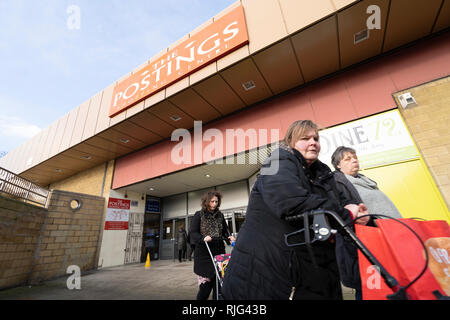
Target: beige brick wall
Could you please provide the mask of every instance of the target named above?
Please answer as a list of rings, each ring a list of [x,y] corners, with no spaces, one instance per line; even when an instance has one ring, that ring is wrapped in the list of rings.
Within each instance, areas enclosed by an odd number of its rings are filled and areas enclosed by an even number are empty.
[[[46,209],[27,204],[17,200],[6,198],[0,195],[0,288],[8,287],[26,282],[32,267],[33,259],[39,240],[42,227],[47,214]]]
[[[73,265],[79,266],[82,272],[96,267],[100,236],[103,224],[103,216],[105,208],[105,198],[83,194],[54,190],[50,195],[48,209],[43,209],[14,200],[0,197],[0,288],[11,287],[27,283],[32,284],[65,275],[68,266]],[[69,209],[69,201],[74,198],[79,199],[82,204],[80,209],[76,210]]]
[[[107,163],[107,170],[105,175],[105,163],[84,171],[78,173],[66,179],[51,184],[49,189],[61,190],[99,196],[108,196],[112,181],[114,165],[114,160],[112,160]],[[102,193],[103,178],[105,182]]]
[[[450,77],[441,79],[399,92],[394,95],[399,106],[399,109],[411,134],[441,193],[448,208],[450,203]],[[401,107],[397,97],[406,92],[411,92],[417,102],[417,106],[412,107],[405,109]]]
[[[102,197],[91,196],[84,194],[66,192],[57,190],[52,192],[48,208],[48,215],[47,220],[41,235],[41,244],[36,254],[37,258],[33,269],[30,276],[32,282],[38,282],[66,274],[67,267],[71,265],[78,265],[82,271],[93,269],[96,263],[95,259],[100,231],[103,223],[102,219],[105,206],[105,199]],[[69,201],[75,198],[80,199],[82,203],[81,209],[75,211],[69,208]]]

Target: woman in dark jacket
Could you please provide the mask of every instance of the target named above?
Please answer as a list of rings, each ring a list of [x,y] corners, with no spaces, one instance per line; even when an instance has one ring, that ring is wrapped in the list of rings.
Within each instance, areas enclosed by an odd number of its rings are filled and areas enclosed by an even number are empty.
[[[194,258],[194,272],[198,277],[199,290],[197,296],[197,300],[207,300],[213,289],[213,299],[216,297],[215,272],[214,266],[207,248],[205,242],[208,242],[209,247],[213,256],[225,253],[224,239],[228,242],[236,240],[229,233],[223,214],[219,210],[222,196],[220,192],[214,191],[210,191],[203,195],[201,203],[202,209],[196,212],[192,220],[190,231],[190,243],[195,245]]]
[[[185,228],[184,230],[184,226],[180,226],[178,233],[177,241],[178,255],[179,262],[181,263],[183,259],[185,259],[186,252],[187,246],[186,241],[187,243],[187,234]]]
[[[349,236],[345,235],[337,235],[336,240],[336,253],[339,270],[342,283],[346,286],[356,290],[355,295],[355,300],[362,300],[362,293],[360,273],[358,259],[358,249]],[[358,172],[359,168],[359,163],[352,158],[356,156],[356,152],[354,149],[347,147],[341,146],[336,149],[332,155],[332,164],[336,170],[333,172],[337,188],[341,192],[347,197],[351,199],[353,203],[362,203],[363,201],[360,195],[354,186],[346,177],[347,170],[341,171],[340,167],[345,162],[352,162],[352,169]],[[371,217],[366,225],[376,227],[375,218]]]
[[[298,223],[287,222],[284,218],[311,210],[321,208],[337,212],[345,221],[349,221],[352,217],[364,214],[366,209],[364,205],[351,204],[349,200],[341,197],[336,188],[334,179],[330,169],[318,160],[320,146],[317,125],[308,120],[294,122],[288,129],[285,139],[262,165],[261,173],[252,189],[247,209],[246,220],[241,228],[225,274],[223,289],[224,299],[342,299],[342,294],[333,241],[315,242],[312,246],[315,264],[312,260],[308,250],[305,246],[289,247],[284,243],[284,234],[293,232],[303,227],[303,222]],[[364,223],[365,217],[358,221]]]

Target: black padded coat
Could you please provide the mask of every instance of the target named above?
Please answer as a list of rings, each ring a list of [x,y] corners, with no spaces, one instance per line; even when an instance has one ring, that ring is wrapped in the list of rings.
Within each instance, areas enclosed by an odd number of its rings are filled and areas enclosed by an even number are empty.
[[[319,208],[336,211],[345,221],[349,221],[350,213],[342,207],[351,202],[339,196],[331,170],[318,160],[307,168],[304,158],[297,150],[283,146],[274,151],[263,164],[262,169],[279,166],[275,175],[260,174],[250,194],[245,221],[240,230],[224,278],[223,293],[224,299],[249,299],[260,300],[271,299],[275,300],[288,299],[291,295],[295,299],[342,299],[341,288],[333,241],[315,242],[312,246],[317,267],[313,264],[307,248],[303,246],[291,248],[284,243],[284,234],[295,231],[304,226],[302,222],[294,225],[285,221],[284,217]]]

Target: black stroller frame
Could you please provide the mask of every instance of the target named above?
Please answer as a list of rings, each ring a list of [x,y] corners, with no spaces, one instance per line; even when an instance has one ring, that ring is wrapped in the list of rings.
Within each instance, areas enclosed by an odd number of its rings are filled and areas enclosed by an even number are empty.
[[[219,283],[221,289],[223,285],[223,280],[220,276],[217,266],[214,260],[214,257],[210,249],[207,241],[204,241],[210,255],[211,259],[211,261],[213,264],[216,275],[215,285],[216,287],[216,291],[215,289],[216,295],[216,300],[221,300],[223,299],[219,299]],[[225,240],[222,238],[220,238],[220,240]]]
[[[409,298],[405,290],[409,287],[423,275],[427,269],[428,265],[428,253],[424,244],[416,232],[403,222],[384,215],[363,215],[353,220],[350,225],[358,219],[369,216],[376,217],[383,217],[392,219],[402,224],[415,234],[425,250],[425,257],[426,263],[421,273],[406,286],[400,286],[397,280],[390,274],[356,235],[350,227],[335,212],[322,209],[317,209],[300,214],[286,217],[285,221],[294,221],[302,219],[305,227],[294,232],[285,235],[285,244],[290,247],[304,245],[306,245],[310,253],[312,259],[314,264],[314,256],[312,253],[311,243],[318,241],[325,241],[329,239],[331,235],[336,233],[337,229],[332,229],[326,218],[330,217],[335,220],[338,224],[352,240],[365,257],[374,265],[378,267],[379,272],[381,276],[390,289],[392,289],[394,293],[386,296],[390,300],[406,300]],[[304,232],[305,242],[293,243],[289,243],[288,238]],[[438,290],[432,292],[438,300],[449,300],[450,297],[442,295]],[[312,216],[313,220],[310,225],[309,221]],[[309,233],[312,229],[313,234]]]

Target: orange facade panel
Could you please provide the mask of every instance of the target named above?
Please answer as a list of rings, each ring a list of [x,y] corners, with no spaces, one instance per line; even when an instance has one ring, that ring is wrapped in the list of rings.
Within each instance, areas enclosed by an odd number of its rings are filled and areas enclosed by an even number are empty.
[[[164,88],[165,88],[234,50],[235,50],[248,43],[248,39],[247,30],[243,7],[239,6],[191,36],[172,48],[163,56],[159,59],[145,66],[117,84],[114,89],[110,106],[109,116],[113,117],[131,106]],[[190,79],[186,78],[187,86]]]

